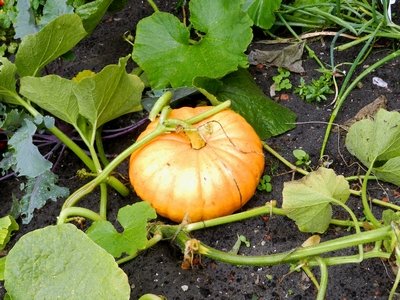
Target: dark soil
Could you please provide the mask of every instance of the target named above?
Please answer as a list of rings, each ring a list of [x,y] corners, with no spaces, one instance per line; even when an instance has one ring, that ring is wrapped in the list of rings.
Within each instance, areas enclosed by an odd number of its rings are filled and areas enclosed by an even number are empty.
[[[132,290],[130,299],[136,299],[147,292],[163,295],[170,299],[312,299],[317,295],[316,288],[302,272],[291,272],[288,265],[269,267],[238,267],[203,258],[200,265],[190,270],[181,269],[182,254],[168,242],[157,245],[122,267],[129,277]],[[75,51],[76,59],[71,62],[60,60],[50,66],[47,71],[69,77],[84,69],[99,70],[108,64],[116,63],[119,57],[129,54],[133,48],[121,38],[126,31],[134,32],[136,24],[140,19],[151,14],[152,10],[146,1],[130,0],[122,11],[107,15],[91,36],[78,45]],[[209,245],[222,250],[230,250],[239,234],[245,235],[252,245],[248,248],[242,247],[239,253],[255,255],[275,253],[292,249],[301,245],[309,236],[299,232],[293,221],[278,216],[256,218],[242,222],[195,232],[194,237]],[[394,276],[387,262],[375,259],[356,264],[329,268],[329,280],[328,299],[386,299],[393,283]],[[324,122],[328,120],[333,107],[329,103],[315,104],[306,103],[293,94],[289,94],[289,99],[279,102],[297,113],[299,123],[295,129],[281,136],[269,139],[268,143],[283,156],[294,162],[292,151],[300,147],[311,155],[313,169],[319,166],[318,157],[325,130]],[[398,73],[400,61],[394,60],[365,78],[362,86],[351,93],[337,119],[337,123],[342,123],[356,114],[361,108],[383,94],[388,98],[388,110],[400,110],[400,84]],[[258,193],[243,209],[260,206],[272,199],[277,199],[280,207],[283,182],[292,180],[292,174],[267,153],[267,173],[272,174],[273,193]],[[344,146],[344,136],[332,133],[326,153],[333,162],[331,166],[338,174],[353,175],[360,171],[356,159],[348,154]],[[56,170],[62,186],[67,186],[72,192],[83,183],[76,178],[76,171],[84,166],[72,154],[65,150],[62,161]],[[13,244],[24,234],[35,229],[54,224],[62,203],[61,199],[55,203],[49,203],[37,213],[30,224],[21,226],[21,230],[13,237]],[[18,197],[21,179],[14,178],[1,183],[0,196],[1,201],[0,216],[8,213],[13,195]],[[256,81],[268,96],[275,68],[262,69],[252,66],[250,69]],[[109,217],[114,220],[119,208],[137,200],[133,193],[126,198],[111,194]],[[329,62],[329,38],[313,40],[310,45],[324,62]],[[115,155],[134,141],[134,134],[107,143],[107,153]],[[371,196],[381,198],[386,195],[395,203],[393,193],[398,187],[384,184],[373,186],[370,190]],[[369,65],[393,50],[378,46],[362,65]],[[304,65],[308,79],[318,76],[316,63],[304,55]],[[351,62],[357,54],[358,48],[342,53],[336,53],[337,62]],[[137,113],[115,122],[112,126],[123,126],[142,118],[146,113]],[[332,227],[321,238],[325,241],[346,234],[344,229]],[[175,13],[175,1],[156,1],[160,9]],[[377,76],[388,82],[388,89],[378,87],[372,84],[372,76]],[[361,216],[361,205],[358,198],[350,198],[349,203],[356,213]],[[85,200],[86,205],[92,206],[97,202],[96,192]],[[348,218],[344,212],[336,210],[335,217]],[[292,82],[297,86],[300,76],[292,76]],[[0,297],[4,295],[4,287],[0,281]],[[126,164],[118,170],[126,175]],[[339,254],[354,253],[349,249]],[[251,48],[261,48],[259,44],[253,44]],[[315,273],[318,278],[318,269]]]

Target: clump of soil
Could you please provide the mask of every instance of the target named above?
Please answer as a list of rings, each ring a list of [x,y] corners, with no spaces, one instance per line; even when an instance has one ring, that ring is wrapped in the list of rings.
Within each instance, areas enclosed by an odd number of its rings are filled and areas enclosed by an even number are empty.
[[[136,299],[147,292],[163,295],[170,299],[310,299],[316,296],[316,288],[302,272],[291,272],[286,264],[270,267],[243,267],[229,265],[203,258],[192,270],[183,270],[181,266],[182,254],[169,243],[160,243],[137,258],[121,266],[128,275],[132,290],[130,299]],[[70,63],[60,59],[49,67],[47,71],[70,78],[83,69],[98,71],[106,65],[117,62],[119,57],[129,54],[132,50],[131,45],[123,40],[124,32],[134,32],[137,21],[153,13],[146,1],[130,0],[123,10],[107,15],[92,35],[78,45],[75,50],[76,59]],[[241,247],[240,253],[246,255],[270,254],[289,250],[300,246],[310,236],[299,232],[293,221],[277,216],[265,216],[242,222],[196,232],[194,236],[210,246],[224,250],[230,250],[240,234],[245,236],[251,243],[250,247]],[[268,143],[283,156],[294,162],[292,150],[301,148],[311,155],[311,168],[317,168],[321,163],[318,159],[327,121],[333,108],[328,102],[313,104],[306,103],[290,92],[287,100],[278,100],[283,105],[295,111],[298,117],[295,129],[281,136],[269,139]],[[394,277],[387,262],[373,259],[357,264],[330,267],[327,299],[380,299],[388,296]],[[336,121],[342,123],[354,116],[360,109],[381,95],[386,95],[388,110],[400,110],[400,84],[397,79],[400,60],[394,60],[364,78],[362,86],[351,93]],[[342,132],[332,133],[328,144],[326,161],[331,161],[331,167],[339,174],[351,175],[360,173],[360,164],[344,149],[344,136]],[[266,154],[268,172],[272,175],[273,192],[269,193],[258,193],[242,210],[263,205],[274,198],[281,204],[283,183],[292,180],[293,174],[270,155]],[[76,178],[76,171],[84,166],[67,150],[55,173],[59,174],[60,184],[73,191],[83,184]],[[13,243],[25,233],[55,223],[62,204],[62,200],[47,205],[37,213],[30,224],[21,226],[21,230],[13,237]],[[19,195],[20,178],[13,178],[2,183],[0,194],[2,201],[0,215],[7,214],[11,206],[12,198]],[[259,85],[268,96],[273,77],[276,73],[276,68],[259,68],[252,66],[250,70]],[[109,217],[114,220],[119,208],[138,200],[133,193],[125,198],[111,194]],[[310,44],[322,61],[329,63],[329,38],[318,38]],[[134,141],[134,133],[124,138],[108,142],[106,151],[111,155],[115,155]],[[377,184],[371,190],[371,196],[381,198],[386,195],[394,199],[393,192],[399,187]],[[304,54],[305,81],[319,76],[316,63]],[[389,53],[390,49],[376,48],[363,65],[369,65]],[[358,48],[342,53],[336,53],[336,62],[351,62],[357,54]],[[138,113],[119,119],[113,126],[124,126],[144,117],[146,113]],[[345,229],[332,227],[321,237],[324,241],[346,234]],[[175,13],[176,1],[155,1],[161,10]],[[350,198],[350,205],[358,215],[362,215],[360,199]],[[388,88],[382,88],[372,84],[372,76],[377,76],[388,82]],[[95,206],[98,194],[94,193],[84,200],[87,206]],[[339,218],[348,218],[345,212],[338,210],[334,214]],[[299,83],[299,75],[291,75],[293,86]],[[6,292],[0,281],[0,298]],[[346,255],[354,252],[347,250],[334,255]],[[125,163],[119,171],[126,174],[127,168]],[[260,47],[253,43],[252,48]],[[317,268],[314,275],[319,275]]]

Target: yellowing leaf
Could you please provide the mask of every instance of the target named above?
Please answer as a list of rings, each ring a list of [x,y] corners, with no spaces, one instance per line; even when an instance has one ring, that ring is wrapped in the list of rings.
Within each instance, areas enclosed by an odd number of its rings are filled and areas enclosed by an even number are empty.
[[[301,246],[303,247],[307,247],[317,245],[320,243],[321,237],[318,235],[313,235],[310,237],[305,241],[303,243]]]
[[[329,225],[332,215],[332,209],[331,205],[338,201],[345,203],[350,195],[349,185],[343,176],[337,176],[333,170],[321,167],[316,171],[310,173],[301,179],[285,183],[283,191],[283,202],[282,207],[285,211],[288,217],[294,220],[301,231],[306,232],[316,232],[321,233],[325,232]]]
[[[80,82],[82,79],[86,78],[93,77],[96,73],[90,70],[84,70],[80,72],[79,72],[76,76],[72,78],[72,81],[76,82]]]

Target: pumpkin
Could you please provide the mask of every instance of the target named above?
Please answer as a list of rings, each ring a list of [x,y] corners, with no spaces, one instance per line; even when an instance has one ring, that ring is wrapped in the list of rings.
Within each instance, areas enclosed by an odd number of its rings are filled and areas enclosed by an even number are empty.
[[[209,219],[230,214],[242,207],[253,196],[264,169],[264,158],[261,141],[252,127],[248,124],[244,118],[230,109],[226,109],[193,125],[205,143],[203,147],[193,147],[188,132],[183,130],[160,135],[141,148],[131,154],[129,166],[129,178],[134,190],[139,197],[153,206],[158,214],[177,222],[185,220],[192,222]],[[183,120],[188,119],[210,109],[210,105],[196,108],[186,107],[172,110],[168,117]],[[154,130],[159,120],[155,120],[139,135],[138,140]]]

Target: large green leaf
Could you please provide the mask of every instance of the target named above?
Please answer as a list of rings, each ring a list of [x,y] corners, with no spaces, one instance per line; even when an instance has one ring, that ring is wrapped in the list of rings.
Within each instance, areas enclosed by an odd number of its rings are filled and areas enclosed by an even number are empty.
[[[0,101],[2,101],[13,104],[19,104],[15,99],[14,95],[16,95],[16,72],[17,70],[15,64],[11,63],[8,59],[4,57],[0,57]]]
[[[290,110],[284,107],[267,97],[254,81],[250,74],[244,69],[240,69],[219,80],[215,79],[201,78],[194,79],[194,85],[211,100],[214,105],[219,101],[232,100],[232,109],[242,115],[253,127],[261,138],[264,139],[281,134],[295,127],[296,115]]]
[[[241,10],[241,0],[193,0],[189,2],[191,24],[199,36],[199,40],[194,42],[191,38],[190,27],[187,27],[174,16],[163,12],[156,12],[151,16],[143,19],[138,23],[133,54],[133,58],[146,73],[150,83],[154,89],[164,88],[170,85],[174,87],[191,86],[193,78],[200,76],[215,78],[219,78],[241,67],[248,67],[248,60],[244,53],[252,39],[251,20],[247,14]]]
[[[86,128],[86,121],[92,126],[92,130],[88,134],[85,130],[81,130],[90,143],[91,141],[93,130],[95,130],[105,123],[109,121],[117,118],[124,114],[136,111],[141,110],[141,96],[144,86],[142,81],[135,75],[126,73],[126,66],[129,56],[126,57],[121,58],[118,65],[108,65],[100,72],[92,76],[83,79],[78,82],[62,78],[56,75],[49,75],[42,77],[38,77],[26,76],[21,79],[21,87],[20,91],[25,97],[53,115],[76,127],[78,130],[83,120]]]
[[[25,36],[22,40],[17,53],[15,61],[19,75],[22,76],[35,76],[40,75],[41,70],[49,63],[63,54],[70,50],[82,39],[86,36],[86,32],[83,27],[82,22],[79,16],[74,14],[66,14],[57,18],[45,26],[37,33]]]
[[[78,101],[74,93],[74,89],[77,84],[73,81],[61,77],[57,75],[49,75],[42,77],[36,77],[28,76],[21,78],[21,82],[20,93],[31,101],[37,104],[44,109],[49,112],[54,116],[70,124],[76,124],[79,116],[79,112]]]
[[[4,274],[5,280],[4,286],[12,299],[119,299],[130,299],[130,288],[126,274],[117,265],[113,257],[87,237],[84,233],[68,223],[63,225],[51,226],[28,233],[20,239],[7,255]]]
[[[141,110],[141,106],[140,102],[141,96],[144,86],[143,82],[135,75],[128,74],[125,69],[129,56],[120,59],[118,65],[108,65],[100,72],[93,76],[82,79],[76,87],[75,92],[78,102],[80,114],[86,118],[92,125],[96,129],[107,122],[127,113]]]
[[[346,146],[350,153],[358,158],[365,166],[369,167],[373,164],[373,173],[380,179],[400,186],[400,113],[395,111],[391,112],[381,109],[377,113],[373,119],[364,119],[353,124],[349,129],[346,139]]]
[[[275,21],[275,17],[274,13],[280,8],[281,0],[245,0],[243,5],[243,9],[247,12],[253,21],[255,25],[264,29],[270,29],[273,25]]]
[[[126,206],[119,210],[117,219],[124,229],[120,234],[109,221],[95,221],[87,231],[88,236],[98,244],[108,251],[112,255],[117,258],[124,254],[132,255],[138,250],[144,249],[147,243],[147,221],[157,217],[154,209],[146,202],[140,202],[135,204]]]
[[[294,220],[301,231],[306,232],[316,232],[321,233],[325,232],[329,225],[332,215],[332,209],[331,205],[338,201],[345,203],[350,195],[349,185],[343,176],[337,176],[333,170],[321,167],[316,171],[310,173],[301,179],[284,183],[283,194],[283,202],[282,207],[285,211],[288,217]]]

